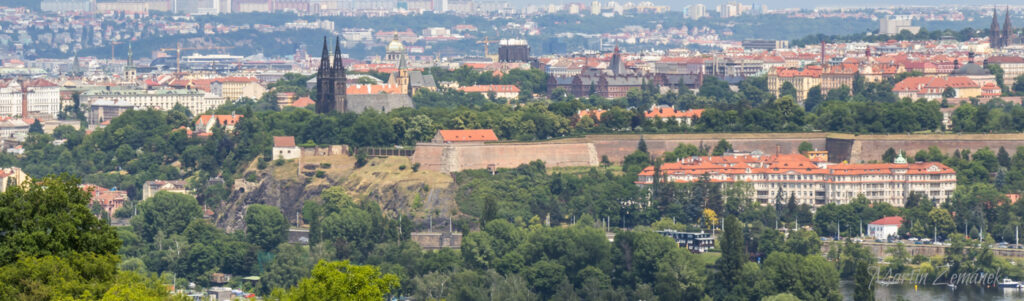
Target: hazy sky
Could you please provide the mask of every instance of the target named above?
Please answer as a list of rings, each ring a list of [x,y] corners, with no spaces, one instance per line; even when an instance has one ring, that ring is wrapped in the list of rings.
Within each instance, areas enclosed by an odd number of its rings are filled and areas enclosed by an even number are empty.
[[[736,0],[736,2],[748,4],[762,4],[767,5],[769,9],[798,7],[802,8],[825,7],[857,7],[870,6],[875,7],[895,5],[905,6],[918,5],[926,5],[930,6],[941,5],[989,5],[998,4],[1002,6],[1007,5],[1007,0],[906,0],[858,0],[854,1],[848,0]],[[710,7],[720,4],[730,2],[729,0],[685,1],[663,0],[648,0],[658,5],[668,5],[675,9],[679,9],[692,4],[700,3]],[[589,4],[592,0],[523,0],[514,2],[529,4],[540,4],[555,3],[564,4],[578,2]],[[1010,5],[1022,5],[1024,1],[1012,0]],[[644,0],[617,0],[621,3],[631,1],[635,3]],[[604,4],[609,0],[598,0]]]

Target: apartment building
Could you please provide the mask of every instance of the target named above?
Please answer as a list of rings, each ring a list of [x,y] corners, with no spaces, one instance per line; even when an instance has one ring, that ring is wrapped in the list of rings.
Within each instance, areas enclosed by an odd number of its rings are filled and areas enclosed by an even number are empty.
[[[747,154],[735,155],[682,158],[677,162],[664,163],[660,168],[660,178],[666,182],[695,182],[706,176],[712,182],[727,184],[741,181],[751,183],[753,198],[762,204],[774,204],[777,199],[787,200],[792,196],[797,203],[818,206],[830,203],[845,204],[861,195],[873,202],[884,202],[901,208],[910,193],[922,193],[939,202],[944,202],[950,198],[956,187],[956,174],[954,170],[938,162],[927,162],[909,163],[900,156],[894,163],[872,164],[836,164],[824,162],[816,162],[800,154],[765,155]],[[654,182],[654,166],[649,166],[639,173],[637,185],[648,185]]]
[[[767,80],[768,88],[774,95],[779,96],[781,88],[786,81],[792,84],[796,91],[796,100],[801,101],[805,99],[810,88],[821,85],[822,81],[822,68],[819,66],[808,66],[803,69],[783,68],[778,68],[772,72],[768,72]]]
[[[226,99],[216,95],[198,90],[184,89],[145,90],[133,89],[99,89],[87,91],[80,94],[80,99],[82,103],[91,103],[93,99],[104,98],[132,104],[136,110],[154,109],[159,110],[172,110],[174,106],[179,104],[187,108],[194,114],[202,113],[226,103]]]
[[[216,79],[210,82],[210,92],[231,101],[241,98],[259,99],[266,92],[266,88],[259,83],[258,79],[250,77],[227,77]]]
[[[9,79],[11,80],[0,80],[0,116],[11,116],[49,118],[56,118],[61,109],[60,104],[60,90],[57,85],[49,81],[43,79],[21,80]]]
[[[1012,87],[1016,82],[1017,77],[1024,75],[1024,58],[1013,56],[997,56],[993,57],[990,57],[985,60],[985,65],[991,64],[995,64],[999,66],[1003,69],[1003,79],[1005,86]]]

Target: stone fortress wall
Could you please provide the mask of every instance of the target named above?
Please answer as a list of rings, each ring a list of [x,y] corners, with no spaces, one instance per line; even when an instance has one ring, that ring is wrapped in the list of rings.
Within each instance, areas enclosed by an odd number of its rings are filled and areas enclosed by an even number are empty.
[[[748,151],[759,150],[768,154],[797,152],[799,144],[805,141],[811,143],[816,149],[829,151],[831,162],[843,162],[860,163],[880,160],[882,154],[889,148],[905,151],[910,157],[919,150],[935,145],[948,154],[958,149],[969,149],[973,152],[988,146],[994,151],[1003,146],[1012,154],[1019,147],[1024,146],[1024,134],[925,134],[903,135],[860,135],[817,132],[805,133],[748,133],[591,135],[584,137],[532,142],[462,143],[447,144],[423,143],[417,145],[412,161],[420,164],[423,169],[445,172],[455,172],[468,169],[511,168],[536,160],[543,160],[548,167],[597,166],[604,155],[612,162],[620,162],[629,154],[635,151],[642,136],[651,154],[659,156],[682,143],[705,146],[712,149],[721,138],[729,141],[737,151]]]

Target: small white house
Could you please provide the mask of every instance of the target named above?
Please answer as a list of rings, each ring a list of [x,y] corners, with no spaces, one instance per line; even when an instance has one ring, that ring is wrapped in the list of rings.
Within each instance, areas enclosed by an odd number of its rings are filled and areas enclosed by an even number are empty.
[[[287,160],[299,158],[301,156],[301,152],[300,148],[296,146],[295,141],[293,136],[273,136],[274,145],[272,149],[273,155],[272,160]]]
[[[891,236],[896,237],[898,234],[898,230],[903,221],[903,218],[899,216],[890,216],[888,217],[884,217],[878,220],[871,222],[868,226],[868,235],[877,239],[886,239]]]

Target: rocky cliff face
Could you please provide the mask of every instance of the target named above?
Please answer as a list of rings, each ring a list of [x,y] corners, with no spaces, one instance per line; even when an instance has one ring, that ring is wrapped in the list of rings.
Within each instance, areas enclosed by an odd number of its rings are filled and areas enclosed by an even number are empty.
[[[332,186],[331,182],[312,184],[308,184],[290,179],[280,180],[274,178],[271,174],[265,173],[258,183],[245,183],[252,189],[248,189],[235,187],[228,200],[217,211],[216,225],[230,232],[244,230],[244,216],[247,206],[254,204],[264,204],[281,208],[286,218],[291,224],[295,225],[297,213],[301,215],[301,208],[305,200],[318,198],[323,190]]]
[[[354,170],[346,160],[336,161],[332,167],[327,168],[323,178],[312,176],[315,172],[296,173],[297,164],[289,163],[279,166],[271,166],[264,170],[249,169],[246,173],[252,181],[236,180],[229,198],[215,212],[215,224],[229,232],[245,230],[244,217],[247,206],[254,204],[263,204],[281,208],[287,220],[294,226],[300,217],[302,205],[307,200],[319,200],[322,191],[333,186],[343,186],[356,201],[370,201],[377,202],[386,215],[393,216],[397,213],[414,216],[418,219],[426,219],[428,215],[445,216],[456,212],[454,198],[455,184],[449,175],[425,170],[413,171],[408,158],[403,157],[373,158],[368,165]],[[309,159],[304,159],[303,165],[307,165]]]

